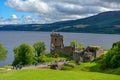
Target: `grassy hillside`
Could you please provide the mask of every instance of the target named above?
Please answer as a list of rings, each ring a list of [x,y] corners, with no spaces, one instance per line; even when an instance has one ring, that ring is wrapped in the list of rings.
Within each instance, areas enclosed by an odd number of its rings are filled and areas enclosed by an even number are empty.
[[[108,74],[93,72],[85,72],[79,71],[81,72],[70,71],[66,71],[52,70],[36,69],[27,69],[25,70],[20,70],[5,72],[0,72],[0,80],[120,80],[120,76],[116,75]]]

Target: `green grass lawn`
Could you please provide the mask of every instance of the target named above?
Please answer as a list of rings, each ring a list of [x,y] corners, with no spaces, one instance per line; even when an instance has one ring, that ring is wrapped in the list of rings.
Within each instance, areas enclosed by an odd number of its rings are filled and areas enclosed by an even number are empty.
[[[15,70],[4,72],[0,72],[0,80],[120,80],[120,76],[118,75],[107,74],[103,73],[93,72],[77,71],[62,71],[58,70],[42,69],[24,69],[22,70]]]

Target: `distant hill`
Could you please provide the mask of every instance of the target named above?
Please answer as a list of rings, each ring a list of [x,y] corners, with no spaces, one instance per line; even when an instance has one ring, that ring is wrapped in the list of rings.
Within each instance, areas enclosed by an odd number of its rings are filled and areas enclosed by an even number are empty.
[[[109,12],[104,12],[96,15],[81,19],[74,20],[62,21],[49,24],[32,24],[16,25],[2,25],[0,26],[0,30],[13,31],[53,31],[53,30],[57,32],[73,32],[88,33],[101,33],[116,34],[120,34],[120,11],[107,11]]]

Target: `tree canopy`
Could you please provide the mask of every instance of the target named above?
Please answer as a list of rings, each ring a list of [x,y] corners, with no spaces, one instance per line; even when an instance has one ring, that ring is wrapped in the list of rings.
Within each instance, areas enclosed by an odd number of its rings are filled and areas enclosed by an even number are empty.
[[[8,52],[3,46],[4,45],[0,44],[0,60],[5,60],[6,58],[6,56]]]
[[[114,43],[112,47],[107,53],[104,57],[102,63],[102,68],[115,68],[120,67],[120,42],[115,42],[117,43]]]
[[[78,50],[82,50],[84,47],[84,45],[75,40],[74,40],[70,42],[70,46],[74,47]]]
[[[33,47],[34,47],[37,54],[36,55],[36,56],[40,56],[46,49],[45,47],[45,43],[41,41],[42,42],[38,42],[34,43]]]
[[[15,48],[14,47],[14,52],[15,58],[13,62],[13,65],[19,65],[17,64],[24,65],[28,65],[33,63],[34,62],[35,50],[31,45],[27,44],[21,44],[21,45]]]

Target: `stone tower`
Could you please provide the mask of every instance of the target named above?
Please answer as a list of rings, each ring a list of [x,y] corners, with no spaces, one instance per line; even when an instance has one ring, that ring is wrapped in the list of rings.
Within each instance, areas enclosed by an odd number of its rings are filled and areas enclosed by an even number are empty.
[[[51,36],[51,42],[50,46],[51,48],[51,52],[56,52],[60,51],[60,53],[62,49],[63,51],[64,45],[63,40],[63,36],[59,34],[53,33],[52,31]]]

